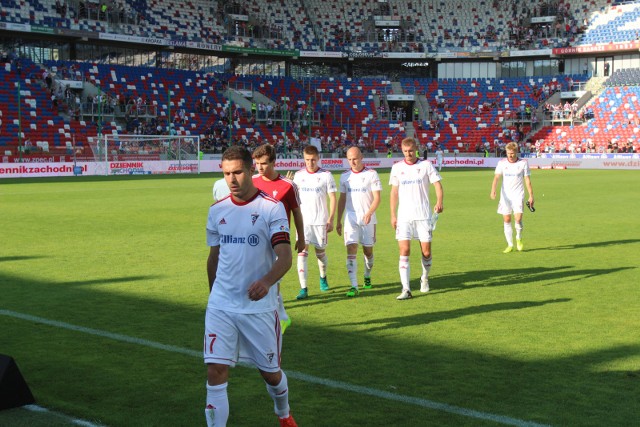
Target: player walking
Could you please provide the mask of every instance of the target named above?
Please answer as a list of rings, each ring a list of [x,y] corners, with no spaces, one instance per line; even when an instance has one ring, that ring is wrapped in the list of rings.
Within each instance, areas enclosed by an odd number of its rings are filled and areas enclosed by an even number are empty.
[[[333,230],[333,224],[336,207],[336,184],[330,172],[318,166],[319,154],[317,147],[309,145],[304,148],[303,153],[305,168],[296,172],[294,176],[294,182],[298,188],[301,200],[301,208],[304,225],[305,247],[304,251],[298,254],[297,267],[301,289],[296,299],[304,299],[308,297],[307,280],[307,262],[309,245],[314,245],[320,273],[320,291],[328,291],[329,287],[326,275],[328,261],[325,249],[327,244],[327,234]],[[327,206],[327,197],[330,201]]]
[[[390,197],[391,225],[395,228],[399,249],[399,269],[402,288],[402,292],[396,299],[403,300],[412,298],[410,287],[410,245],[412,239],[419,239],[422,255],[422,261],[421,292],[425,293],[429,291],[428,275],[432,264],[432,254],[431,250],[432,230],[430,221],[432,213],[429,198],[429,184],[434,186],[437,200],[432,212],[439,213],[443,212],[443,189],[440,175],[429,161],[419,160],[416,156],[416,141],[412,138],[404,138],[401,144],[404,160],[393,165],[390,174],[390,182],[391,188]]]
[[[254,150],[253,156],[258,174],[253,176],[253,182],[255,187],[263,191],[284,204],[289,224],[292,214],[296,228],[297,236],[295,247],[298,254],[304,251],[305,247],[303,218],[300,207],[300,199],[296,185],[289,179],[281,175],[275,170],[276,152],[274,147],[268,144],[264,144]],[[280,282],[278,282],[278,313],[280,317],[282,329],[282,334],[291,324],[291,320],[285,310],[280,289]]]
[[[351,168],[342,174],[340,180],[340,194],[338,202],[338,212],[336,226],[336,233],[341,236],[343,232],[341,220],[346,207],[344,231],[344,239],[347,250],[347,260],[346,265],[351,287],[346,295],[353,298],[359,294],[357,275],[358,265],[356,257],[359,243],[362,245],[365,267],[363,288],[368,290],[372,287],[370,275],[374,262],[373,246],[376,240],[376,226],[377,222],[375,212],[380,203],[381,183],[377,172],[373,169],[366,168],[363,163],[363,157],[359,148],[351,147],[347,152],[346,156]]]
[[[277,289],[273,286],[291,267],[292,260],[289,236],[289,225],[283,204],[254,187],[251,177],[254,168],[251,155],[244,147],[234,146],[226,150],[222,158],[222,170],[232,195],[210,206],[207,224],[207,243],[210,247],[207,268],[210,292],[205,317],[204,360],[207,365],[207,391],[205,415],[208,427],[226,426],[229,415],[227,388],[230,367],[240,359],[256,366],[266,383],[268,392],[274,402],[274,409],[279,418],[281,426],[297,426],[289,410],[287,377],[280,367],[282,345],[277,308]]]
[[[516,249],[521,252],[524,248],[522,237],[523,225],[522,219],[523,213],[524,185],[526,186],[529,196],[528,200],[529,206],[533,208],[534,202],[533,191],[530,176],[530,171],[527,160],[517,157],[518,149],[518,145],[514,142],[510,142],[505,148],[507,157],[499,161],[496,168],[491,190],[490,196],[492,200],[496,198],[496,191],[498,180],[502,177],[501,193],[497,212],[503,216],[504,224],[504,233],[507,243],[507,247],[502,253],[508,253],[513,251],[513,232],[511,223],[512,215],[515,221],[516,241]]]

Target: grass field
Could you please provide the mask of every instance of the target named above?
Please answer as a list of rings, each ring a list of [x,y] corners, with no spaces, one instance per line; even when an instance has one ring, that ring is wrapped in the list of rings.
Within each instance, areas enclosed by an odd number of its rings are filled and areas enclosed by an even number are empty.
[[[489,200],[492,170],[444,170],[445,209],[434,235],[430,294],[415,292],[412,301],[395,301],[399,292],[398,251],[389,222],[388,185],[383,190],[372,288],[354,299],[346,299],[345,248],[335,232],[329,237],[329,293],[318,292],[317,265],[310,261],[310,298],[296,302],[298,287],[295,269],[283,279],[283,298],[294,323],[284,336],[283,367],[289,377],[291,408],[300,426],[492,426],[496,425],[613,426],[637,425],[640,414],[640,278],[639,173],[632,171],[541,170],[532,172],[537,212],[525,212],[524,253],[501,254],[505,244],[496,201]],[[205,370],[201,356],[204,309],[207,299],[205,224],[215,174],[196,176],[4,180],[0,182],[0,212],[2,240],[0,247],[0,353],[14,356],[39,405],[57,413],[35,414],[22,408],[0,412],[0,426],[72,425],[59,414],[107,426],[204,426]],[[266,426],[278,424],[264,385],[255,370],[237,366],[232,372],[229,388],[232,426]],[[419,288],[419,249],[414,242],[412,257],[412,288]],[[381,173],[382,182],[388,182],[388,171]]]

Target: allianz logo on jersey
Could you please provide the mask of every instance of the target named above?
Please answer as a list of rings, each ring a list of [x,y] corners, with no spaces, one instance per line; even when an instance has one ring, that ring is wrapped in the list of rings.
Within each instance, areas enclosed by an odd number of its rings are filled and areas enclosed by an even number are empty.
[[[244,244],[248,243],[251,246],[255,246],[259,244],[259,238],[256,234],[252,234],[246,237],[241,237],[230,235],[226,235],[224,234],[220,236],[220,244]]]
[[[423,182],[422,179],[408,179],[404,180],[400,180],[400,183],[404,185],[411,184],[419,184]]]

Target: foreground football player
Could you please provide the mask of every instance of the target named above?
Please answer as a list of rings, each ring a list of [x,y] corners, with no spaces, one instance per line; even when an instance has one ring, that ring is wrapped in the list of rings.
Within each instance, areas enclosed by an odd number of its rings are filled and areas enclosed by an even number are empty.
[[[253,162],[251,154],[244,147],[234,146],[225,151],[222,158],[222,172],[232,195],[212,205],[209,211],[207,225],[207,243],[210,248],[207,270],[210,292],[205,317],[204,360],[207,365],[207,390],[205,415],[208,427],[226,427],[229,416],[229,406],[227,387],[230,367],[240,360],[256,366],[266,383],[267,389],[274,402],[274,409],[281,426],[298,426],[290,414],[287,377],[280,367],[282,342],[280,324],[277,312],[277,282],[291,267],[292,260],[288,221],[283,204],[253,186]]]
[[[422,270],[420,291],[424,293],[430,291],[428,277],[432,263],[432,256],[431,243],[433,230],[431,220],[433,213],[443,213],[443,187],[441,183],[441,176],[429,161],[419,160],[416,156],[416,141],[412,138],[404,138],[401,143],[401,147],[405,160],[392,165],[389,182],[391,186],[390,198],[391,224],[395,231],[399,249],[399,271],[403,290],[396,300],[405,300],[413,298],[410,288],[410,256],[411,240],[419,239],[422,256],[421,260]],[[436,202],[432,212],[429,197],[430,184],[434,186],[436,197]]]

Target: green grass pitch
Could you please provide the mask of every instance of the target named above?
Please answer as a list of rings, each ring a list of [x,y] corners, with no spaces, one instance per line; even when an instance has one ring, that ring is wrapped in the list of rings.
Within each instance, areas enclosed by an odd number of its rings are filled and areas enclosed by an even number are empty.
[[[300,426],[492,426],[496,425],[623,426],[638,423],[640,387],[640,245],[638,171],[534,170],[532,176],[537,211],[524,213],[524,253],[501,254],[505,244],[497,203],[489,198],[493,170],[448,170],[442,171],[446,206],[434,235],[430,294],[419,294],[419,249],[416,241],[412,245],[411,272],[414,299],[396,302],[400,290],[397,245],[389,222],[388,171],[380,172],[383,183],[372,289],[347,300],[346,250],[334,231],[328,241],[330,293],[320,294],[314,253],[309,257],[310,298],[296,302],[299,287],[295,268],[283,279],[282,292],[293,323],[284,336],[283,368],[289,375],[291,409]],[[212,185],[218,174],[196,176],[178,176],[4,180],[0,182],[0,352],[14,357],[40,406],[68,416],[107,426],[204,426],[205,370],[200,354],[207,292],[205,226]],[[231,372],[229,391],[232,426],[278,425],[264,386],[256,370],[238,367]],[[55,416],[18,409],[0,412],[0,426],[71,425]],[[358,253],[359,271],[363,272],[362,255]]]

